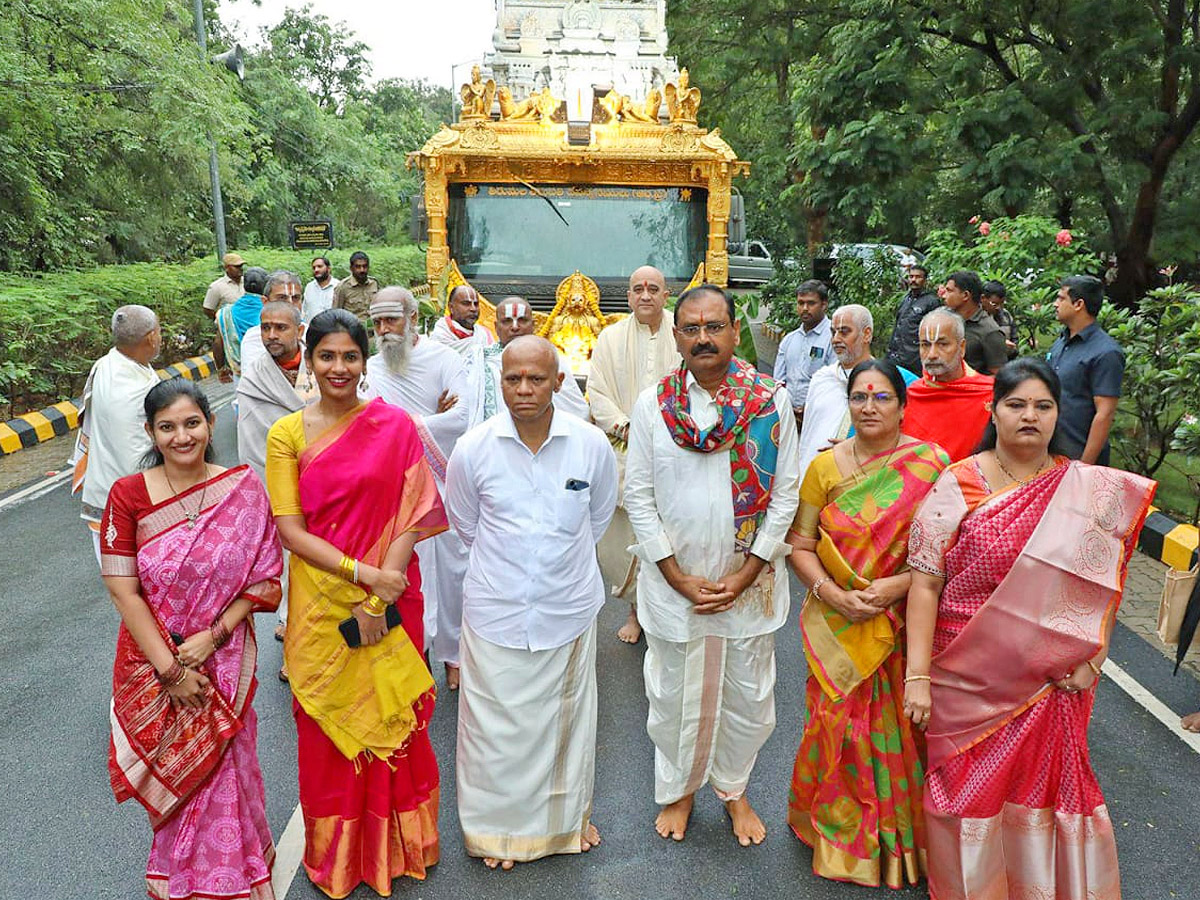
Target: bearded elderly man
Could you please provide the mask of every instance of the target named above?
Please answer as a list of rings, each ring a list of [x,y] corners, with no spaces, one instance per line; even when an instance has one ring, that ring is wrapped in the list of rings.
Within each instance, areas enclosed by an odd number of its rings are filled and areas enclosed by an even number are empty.
[[[444,488],[447,461],[458,439],[466,432],[471,403],[465,365],[460,355],[440,344],[420,336],[417,329],[418,305],[411,292],[403,288],[391,286],[380,289],[369,309],[376,330],[379,352],[367,361],[365,393],[406,410],[413,419],[441,493]],[[446,665],[447,686],[455,691],[459,683],[459,635],[461,627],[462,585],[467,563],[467,550],[452,528],[422,543],[419,559],[425,607],[424,620],[427,644],[435,657]]]
[[[82,516],[91,533],[98,564],[101,550],[100,523],[111,487],[117,479],[136,472],[144,455],[154,445],[145,428],[144,397],[160,379],[150,363],[160,352],[162,340],[158,318],[152,310],[142,305],[126,305],[115,310],[111,322],[113,345],[109,352],[92,366],[85,384],[80,415],[81,423],[72,460],[74,467],[72,493],[82,490]]]
[[[676,342],[685,364],[637,398],[631,419],[624,500],[638,542],[632,549],[642,561],[638,577],[639,617],[648,639],[643,675],[649,703],[648,731],[655,746],[655,800],[662,808],[654,825],[660,836],[683,840],[692,810],[696,790],[710,783],[730,814],[734,835],[742,846],[761,843],[767,831],[745,794],[758,751],[774,729],[774,632],[787,621],[789,594],[785,537],[798,506],[799,473],[795,421],[787,392],[733,355],[740,335],[732,300],[720,287],[704,285],[684,292],[674,310]]]
[[[477,346],[487,346],[494,343],[496,339],[487,328],[479,324],[480,306],[478,293],[468,285],[459,285],[452,290],[448,299],[446,315],[437,321],[430,335],[432,339],[457,351],[465,357]]]
[[[509,296],[496,307],[496,330],[498,342],[484,346],[476,344],[467,360],[469,389],[468,394],[473,400],[469,420],[470,428],[490,418],[503,408],[501,385],[501,358],[503,350],[514,338],[533,334],[534,326],[533,312],[528,302],[518,296]],[[564,355],[556,349],[559,371],[566,374],[560,386],[552,395],[555,408],[587,421],[590,417],[587,402],[570,372],[570,366]]]
[[[975,452],[990,418],[993,377],[975,372],[965,361],[966,345],[965,323],[961,316],[945,307],[926,314],[919,326],[919,349],[923,370],[922,377],[908,387],[903,431],[915,438],[940,445],[954,462],[963,459]]]
[[[680,365],[680,357],[663,312],[669,294],[663,273],[655,267],[646,265],[631,274],[627,295],[631,315],[601,331],[591,357],[587,388],[593,419],[609,436],[617,455],[619,475],[623,480],[631,411],[638,396]],[[631,605],[628,617],[616,634],[621,641],[635,645],[641,636],[636,603],[636,581],[637,559],[627,549],[635,540],[626,510],[619,504],[611,524],[598,549],[601,569],[614,597],[625,599]]]
[[[469,855],[483,858],[488,867],[510,869],[515,862],[590,850],[600,840],[590,819],[594,781],[597,710],[595,619],[606,597],[594,547],[609,523],[616,501],[617,479],[614,453],[600,429],[556,408],[553,399],[565,376],[553,346],[543,338],[523,335],[509,342],[502,354],[502,392],[506,408],[461,439],[449,463],[445,503],[453,525],[470,549],[470,562],[463,592],[462,677],[456,762],[459,817]]]

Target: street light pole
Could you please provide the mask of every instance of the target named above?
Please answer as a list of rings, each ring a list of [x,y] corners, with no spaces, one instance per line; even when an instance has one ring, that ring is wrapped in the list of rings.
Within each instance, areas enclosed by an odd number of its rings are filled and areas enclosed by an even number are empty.
[[[223,203],[220,184],[217,149],[210,130],[206,135],[208,139],[210,152],[209,159],[209,167],[213,216],[215,225],[218,258],[222,258],[227,250]],[[193,5],[195,31],[202,63],[207,66],[206,30],[203,6],[203,0],[194,0]]]

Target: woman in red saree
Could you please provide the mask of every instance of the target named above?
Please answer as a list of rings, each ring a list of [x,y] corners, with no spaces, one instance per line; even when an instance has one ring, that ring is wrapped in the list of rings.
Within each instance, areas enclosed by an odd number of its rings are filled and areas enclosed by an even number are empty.
[[[280,599],[281,550],[266,495],[257,476],[246,465],[227,470],[211,463],[211,415],[205,395],[190,381],[175,379],[153,387],[143,401],[156,465],[114,483],[101,524],[101,565],[105,583],[122,617],[114,668],[109,771],[117,801],[135,798],[148,810],[154,834],[146,875],[148,895],[159,900],[216,897],[273,900],[270,878],[274,849],[265,813],[263,784],[256,753],[255,678],[256,645],[250,612],[274,610]]]
[[[1120,886],[1113,826],[1089,759],[1087,733],[1094,695],[1131,556],[1156,483],[1122,471],[1070,461],[1052,452],[1060,392],[1058,378],[1042,360],[1020,359],[1008,364],[996,375],[991,423],[980,452],[947,468],[917,514],[910,536],[909,563],[914,572],[908,611],[908,674],[905,680],[905,711],[916,725],[927,728],[928,765],[924,803],[929,844],[929,885],[933,900],[974,900],[1034,896],[1070,900],[1117,900]]]
[[[910,523],[917,508],[949,461],[942,449],[907,436],[901,430],[906,388],[898,368],[886,360],[867,360],[850,373],[847,393],[856,436],[816,456],[802,482],[800,507],[788,542],[794,547],[790,562],[809,590],[800,618],[809,673],[806,691],[807,720],[795,762],[789,801],[789,823],[798,838],[813,848],[813,871],[824,878],[894,888],[917,882],[925,869],[925,843],[921,810],[922,765],[918,736],[901,711],[903,602],[911,580],[905,564]]]
[[[320,390],[320,401],[275,423],[268,434],[266,472],[272,507],[285,545],[292,551],[289,573],[289,619],[284,648],[297,724],[300,796],[306,831],[304,866],[312,882],[330,897],[343,898],[364,882],[381,895],[390,894],[392,879],[405,875],[421,879],[438,858],[438,770],[426,728],[434,707],[434,682],[423,660],[422,601],[415,543],[447,528],[447,520],[412,420],[406,413],[379,400],[363,405],[356,396],[368,349],[366,332],[356,317],[343,310],[328,310],[313,318],[307,333],[307,358]],[[349,620],[357,625],[362,644],[351,648],[339,627]],[[388,629],[386,612],[393,603],[401,614],[402,627]]]

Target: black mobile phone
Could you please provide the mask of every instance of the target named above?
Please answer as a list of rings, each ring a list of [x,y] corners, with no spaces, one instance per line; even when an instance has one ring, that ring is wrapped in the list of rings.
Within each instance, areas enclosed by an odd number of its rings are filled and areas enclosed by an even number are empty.
[[[339,623],[339,629],[348,647],[357,649],[361,644],[361,635],[358,620],[352,616]],[[402,617],[397,605],[393,603],[386,606],[385,620],[389,631],[402,625]]]

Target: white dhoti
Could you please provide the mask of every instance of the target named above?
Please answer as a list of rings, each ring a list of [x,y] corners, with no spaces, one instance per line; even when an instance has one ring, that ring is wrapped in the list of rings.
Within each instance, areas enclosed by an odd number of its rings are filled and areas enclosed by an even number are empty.
[[[597,688],[595,666],[595,621],[581,636],[557,649],[533,651],[493,645],[464,624],[462,635],[462,667],[457,745],[457,789],[459,818],[468,855],[521,862],[554,854],[577,853],[590,821],[594,783],[597,716]]]
[[[655,801],[664,806],[696,792],[703,784],[710,783],[721,800],[734,800],[744,793],[759,751],[775,727],[774,689],[776,674],[773,633],[744,638],[701,637],[685,643],[662,640],[646,633],[647,647],[644,664],[644,681],[649,702],[648,733],[655,746]]]
[[[424,603],[423,618],[426,647],[438,661],[453,666],[459,666],[462,620],[462,598],[463,584],[469,560],[469,551],[455,532],[451,528],[419,544],[417,549]]]
[[[614,597],[636,606],[636,558],[627,550],[636,540],[628,515],[623,507],[617,506],[608,528],[597,546],[598,561],[606,586]]]

